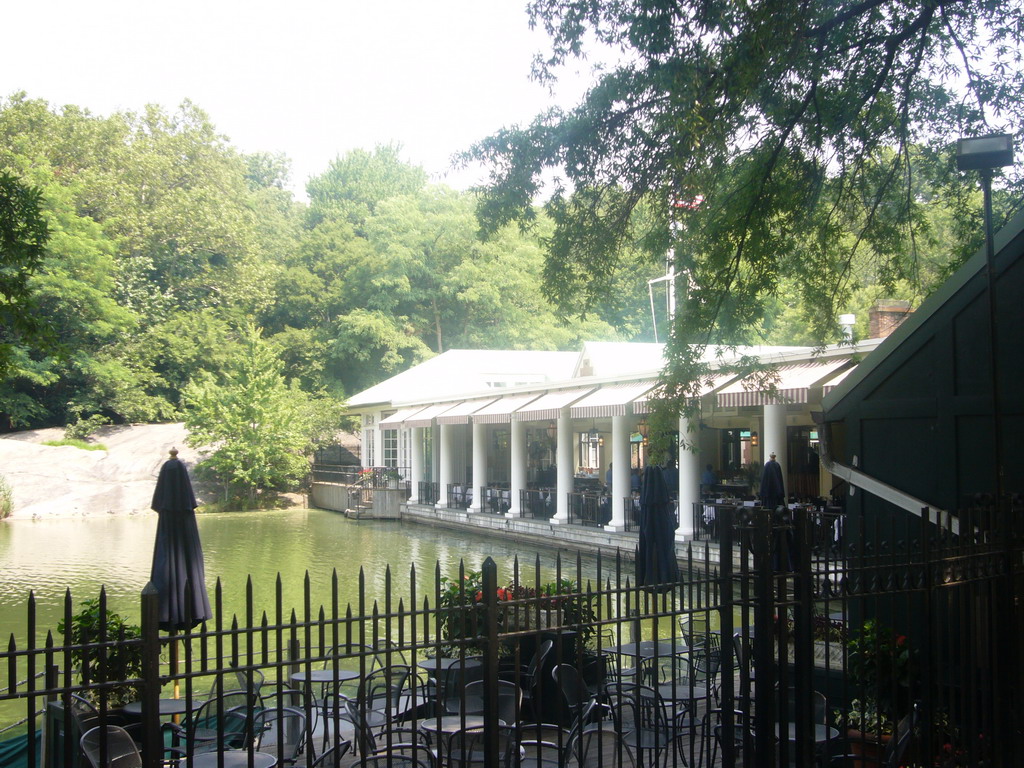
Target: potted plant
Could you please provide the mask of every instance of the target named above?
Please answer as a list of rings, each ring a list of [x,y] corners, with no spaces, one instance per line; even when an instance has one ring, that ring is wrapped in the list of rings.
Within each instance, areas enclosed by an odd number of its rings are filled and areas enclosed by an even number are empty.
[[[873,618],[865,621],[858,634],[847,641],[847,678],[860,694],[851,701],[846,712],[836,711],[837,722],[845,723],[852,748],[880,755],[893,731],[894,726],[911,708],[911,690],[915,673],[915,654],[906,636],[895,632]]]
[[[115,709],[140,698],[140,684],[136,682],[142,675],[143,653],[141,642],[137,642],[141,636],[141,629],[136,625],[131,625],[120,615],[110,610],[102,611],[99,599],[84,601],[79,613],[72,616],[70,634],[63,620],[58,625],[58,630],[65,635],[72,646],[71,657],[76,664],[84,688],[82,695],[97,705],[104,696],[108,708]],[[104,622],[107,642],[104,659],[97,645]],[[106,685],[92,688],[102,677]]]
[[[388,488],[393,489],[397,489],[401,478],[401,476],[397,469],[392,468],[384,469],[383,476]]]

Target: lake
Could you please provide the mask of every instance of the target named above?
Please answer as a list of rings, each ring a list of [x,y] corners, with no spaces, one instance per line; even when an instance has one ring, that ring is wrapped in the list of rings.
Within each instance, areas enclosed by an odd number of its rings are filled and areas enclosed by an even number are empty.
[[[456,575],[462,559],[467,569],[478,570],[486,556],[492,556],[499,565],[499,582],[510,580],[516,553],[530,573],[523,581],[531,584],[534,556],[540,553],[544,580],[554,577],[556,549],[539,552],[534,545],[463,532],[395,521],[355,521],[325,510],[288,510],[198,515],[198,523],[204,551],[208,589],[213,602],[214,584],[220,578],[227,612],[243,609],[247,576],[253,579],[254,603],[271,611],[277,574],[281,573],[285,608],[302,608],[303,578],[308,570],[314,606],[329,602],[332,570],[337,569],[341,602],[356,601],[359,570],[363,566],[368,598],[383,597],[386,569],[391,565],[394,599],[409,594],[410,564],[417,565],[417,595],[432,595],[435,563],[440,562],[442,575]],[[156,513],[143,515],[11,521],[0,526],[0,625],[5,643],[12,632],[20,644],[24,639],[27,600],[33,590],[41,638],[61,620],[65,590],[70,588],[77,608],[81,601],[97,596],[105,584],[110,608],[138,623],[139,594],[148,581],[157,522]],[[585,578],[596,576],[596,558],[584,559]],[[564,571],[575,573],[575,553],[565,555]]]
[[[302,610],[304,577],[309,572],[313,613],[321,603],[330,605],[332,571],[337,570],[342,613],[346,602],[352,601],[357,611],[359,570],[363,568],[369,608],[373,599],[384,597],[387,568],[391,565],[394,606],[403,595],[409,605],[410,564],[416,565],[417,592],[421,608],[423,595],[433,598],[435,563],[447,577],[457,575],[461,560],[468,570],[478,570],[486,556],[492,556],[499,565],[499,583],[509,582],[517,553],[526,570],[523,581],[532,585],[534,557],[541,555],[543,581],[555,578],[556,549],[537,550],[535,545],[459,531],[394,521],[354,521],[334,512],[310,509],[198,515],[197,519],[203,545],[208,589],[213,604],[215,582],[220,578],[226,615],[244,611],[246,582],[251,575],[255,607],[273,614],[275,583],[281,573],[284,611]],[[32,592],[37,608],[36,646],[44,644],[47,630],[55,632],[62,617],[65,591],[71,589],[76,613],[82,601],[98,596],[102,586],[106,588],[109,607],[134,623],[140,622],[140,592],[148,581],[157,522],[156,513],[143,515],[7,521],[0,526],[0,640],[6,644],[12,634],[19,648],[25,646],[27,605]],[[25,715],[21,703],[0,701],[0,728]],[[596,577],[596,558],[588,556],[583,560],[584,578]],[[575,575],[575,552],[564,555],[563,574]]]

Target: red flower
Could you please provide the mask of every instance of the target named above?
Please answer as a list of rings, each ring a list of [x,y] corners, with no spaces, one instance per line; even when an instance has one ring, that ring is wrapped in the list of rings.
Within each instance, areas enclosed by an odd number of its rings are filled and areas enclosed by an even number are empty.
[[[477,602],[481,602],[483,598],[483,593],[482,591],[478,591],[475,596],[475,601]]]
[[[897,647],[903,647],[906,643],[907,639],[905,635],[898,635],[896,638],[896,643]]]

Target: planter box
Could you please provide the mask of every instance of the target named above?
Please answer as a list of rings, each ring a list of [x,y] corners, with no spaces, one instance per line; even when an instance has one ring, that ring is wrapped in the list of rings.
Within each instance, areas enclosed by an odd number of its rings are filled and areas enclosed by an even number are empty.
[[[844,669],[844,648],[841,643],[835,642],[814,641],[813,654],[814,666],[823,669],[840,670]],[[794,663],[794,649],[791,644],[788,648],[787,658],[790,663]]]
[[[514,632],[556,628],[560,626],[557,610],[540,610],[538,623],[538,611],[533,606],[510,606],[505,609],[505,631]]]

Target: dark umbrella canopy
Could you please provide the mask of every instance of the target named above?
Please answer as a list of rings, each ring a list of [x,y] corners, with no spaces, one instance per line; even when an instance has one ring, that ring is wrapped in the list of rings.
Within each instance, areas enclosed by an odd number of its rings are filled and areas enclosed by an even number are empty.
[[[636,579],[639,586],[653,587],[657,585],[666,585],[666,590],[679,579],[679,571],[675,553],[674,537],[677,524],[661,468],[649,466],[645,470],[640,498],[640,517],[639,540],[636,556]]]
[[[159,593],[159,625],[162,630],[187,630],[212,616],[205,581],[204,560],[194,510],[197,505],[185,464],[176,458],[177,451],[172,449],[170,458],[161,467],[152,502],[152,509],[159,514],[151,574],[151,581]]]

